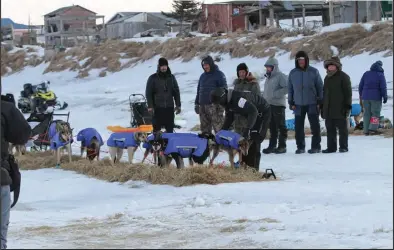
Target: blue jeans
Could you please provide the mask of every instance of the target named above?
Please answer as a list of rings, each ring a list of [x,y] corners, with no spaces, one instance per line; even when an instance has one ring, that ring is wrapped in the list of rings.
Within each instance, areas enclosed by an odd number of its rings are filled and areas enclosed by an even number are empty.
[[[6,249],[7,247],[7,235],[9,222],[10,218],[11,200],[10,186],[6,186],[1,186],[1,249]]]

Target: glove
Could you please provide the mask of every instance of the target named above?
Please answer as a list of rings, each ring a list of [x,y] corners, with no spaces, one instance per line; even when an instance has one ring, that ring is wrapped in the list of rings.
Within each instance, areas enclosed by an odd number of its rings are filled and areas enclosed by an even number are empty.
[[[181,107],[176,107],[175,110],[175,114],[177,115],[181,113]]]
[[[249,140],[250,138],[250,130],[248,129],[244,129],[242,135],[245,139]]]
[[[196,114],[199,114],[199,110],[200,106],[199,105],[195,105],[195,108],[194,109]]]
[[[389,98],[385,97],[383,99],[383,104],[386,104],[388,99]]]

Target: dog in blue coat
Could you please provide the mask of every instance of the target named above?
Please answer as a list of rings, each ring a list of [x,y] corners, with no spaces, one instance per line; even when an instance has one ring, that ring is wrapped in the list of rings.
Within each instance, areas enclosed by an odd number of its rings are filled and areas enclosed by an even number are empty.
[[[212,157],[210,161],[211,166],[218,155],[220,151],[224,151],[228,153],[229,157],[230,167],[235,169],[234,159],[237,154],[239,155],[239,163],[244,166],[242,159],[242,156],[247,156],[248,152],[251,142],[237,133],[230,131],[224,130],[220,130],[215,136],[216,145],[213,148],[213,153]]]
[[[200,134],[196,136],[192,136],[184,137],[186,136],[174,137],[169,139],[165,149],[162,156],[161,161],[164,166],[168,167],[173,158],[176,164],[176,168],[180,169],[185,167],[183,159],[188,157],[189,161],[189,165],[192,166],[196,163],[200,165],[204,163],[206,159],[210,156],[212,145],[216,145],[213,137],[207,137],[206,138],[204,134]]]
[[[77,141],[81,141],[81,158],[83,155],[86,148],[86,158],[92,161],[96,158],[99,162],[99,158],[101,147],[104,143],[102,138],[98,131],[96,129],[92,128],[86,128],[82,130],[77,134]]]
[[[160,166],[168,166],[173,159],[174,159],[178,168],[184,167],[183,158],[189,158],[190,165],[193,165],[193,161],[201,165],[210,155],[211,149],[210,143],[215,140],[213,135],[198,134],[190,133],[168,133],[156,132],[148,136],[147,143],[144,144],[145,152],[143,160],[144,161],[150,152],[154,157],[154,163]],[[206,139],[206,141],[200,140],[202,139]],[[203,152],[202,156],[199,152]]]
[[[147,138],[147,134],[143,132],[115,132],[117,133],[112,133],[107,141],[107,144],[112,164],[119,162],[123,154],[123,150],[127,148],[128,156],[128,163],[132,164],[135,152],[140,145],[142,143],[146,142]]]

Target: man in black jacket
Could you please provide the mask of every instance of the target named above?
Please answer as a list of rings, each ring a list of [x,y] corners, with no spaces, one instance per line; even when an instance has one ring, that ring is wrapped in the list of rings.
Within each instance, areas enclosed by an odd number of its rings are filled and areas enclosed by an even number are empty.
[[[242,156],[248,166],[254,167],[257,170],[259,170],[260,159],[261,155],[261,143],[264,141],[269,125],[271,114],[270,106],[267,102],[261,95],[250,92],[244,92],[232,90],[228,90],[225,88],[217,88],[211,92],[211,99],[212,103],[219,104],[225,107],[225,120],[221,130],[228,130],[234,121],[234,114],[238,114],[247,118],[247,125],[242,134],[244,138],[252,139],[252,143],[249,149],[247,156]]]
[[[13,183],[9,173],[10,169],[10,166],[8,162],[9,155],[8,151],[9,143],[20,145],[25,144],[29,139],[31,132],[31,127],[20,112],[12,102],[6,101],[2,98],[1,103],[1,249],[7,249],[7,234],[10,215],[11,200],[10,189],[10,185]]]
[[[174,112],[178,115],[181,111],[181,104],[179,87],[175,77],[168,66],[168,61],[164,58],[160,58],[158,62],[158,68],[156,73],[151,75],[148,79],[146,87],[146,96],[148,104],[148,111],[153,113],[153,117],[152,122],[154,132],[160,131],[163,126],[168,133],[173,133],[174,129],[174,124],[175,116]],[[174,106],[174,101],[175,103],[175,109]]]

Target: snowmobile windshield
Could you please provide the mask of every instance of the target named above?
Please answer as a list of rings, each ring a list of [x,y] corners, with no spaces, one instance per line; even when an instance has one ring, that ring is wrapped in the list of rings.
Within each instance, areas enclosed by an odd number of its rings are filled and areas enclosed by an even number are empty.
[[[41,93],[45,93],[48,92],[49,87],[47,83],[43,82],[43,83],[37,85],[37,91]]]

